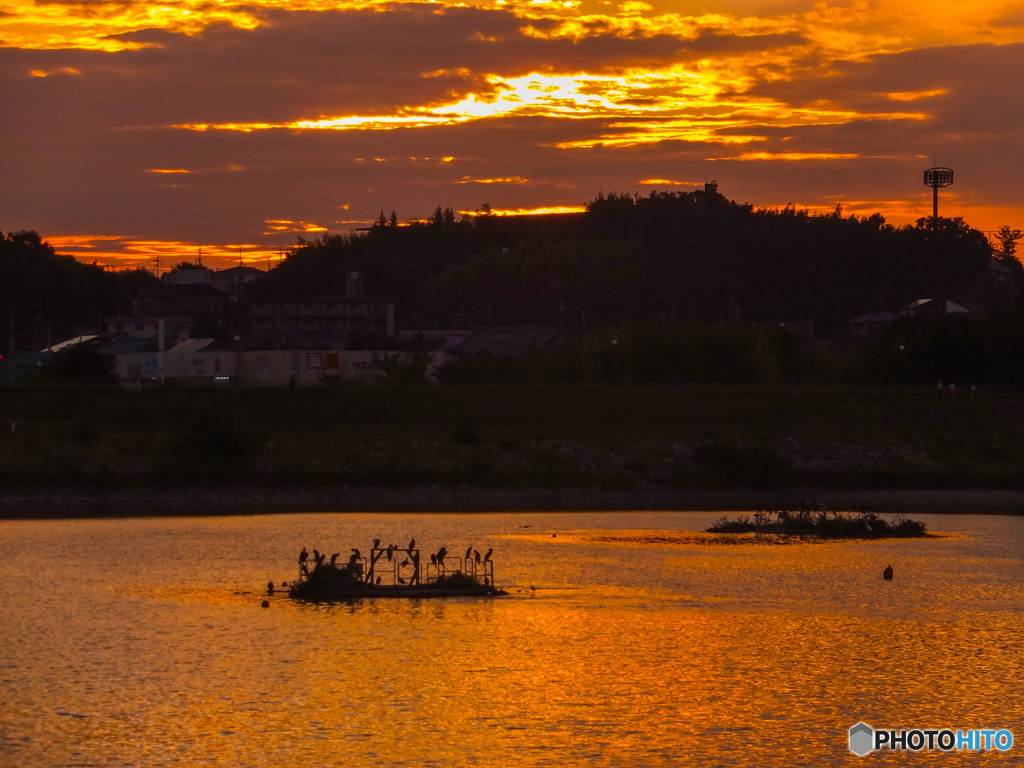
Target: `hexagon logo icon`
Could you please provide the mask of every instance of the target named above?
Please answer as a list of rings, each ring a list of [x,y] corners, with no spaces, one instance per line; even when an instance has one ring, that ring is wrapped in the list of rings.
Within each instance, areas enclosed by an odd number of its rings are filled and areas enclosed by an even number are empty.
[[[849,747],[850,751],[859,756],[863,757],[870,753],[873,749],[873,731],[872,727],[860,721],[849,729]]]

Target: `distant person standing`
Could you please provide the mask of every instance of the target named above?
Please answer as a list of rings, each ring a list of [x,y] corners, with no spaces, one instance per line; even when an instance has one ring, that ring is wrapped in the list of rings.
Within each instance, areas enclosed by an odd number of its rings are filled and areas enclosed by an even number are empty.
[[[955,383],[950,383],[949,388],[949,397],[952,399],[956,399],[957,395],[957,391]]]
[[[940,381],[937,385],[937,395],[940,399],[943,395],[944,386],[942,382]]]

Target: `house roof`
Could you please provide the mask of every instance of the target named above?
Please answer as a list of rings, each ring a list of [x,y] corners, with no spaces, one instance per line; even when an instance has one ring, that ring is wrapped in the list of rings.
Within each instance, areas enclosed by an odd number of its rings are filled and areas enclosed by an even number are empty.
[[[449,348],[449,352],[456,354],[475,354],[479,352],[489,352],[496,355],[519,354],[536,345],[542,348],[555,349],[564,342],[565,337],[560,328],[550,327],[487,327],[473,330],[465,339]]]
[[[858,316],[849,320],[848,323],[865,324],[877,323],[881,324],[894,322],[899,316],[895,314],[887,311],[877,311]]]
[[[100,348],[100,353],[106,355],[129,354],[148,352],[154,352],[158,351],[158,344],[156,339],[144,339],[122,338],[114,340]]]
[[[261,276],[266,274],[267,271],[244,265],[240,265],[234,267],[218,270],[216,271],[216,275],[220,276],[225,275],[231,276],[236,275],[250,275]]]
[[[946,314],[969,314],[972,310],[961,303],[955,302],[951,300],[945,300],[945,306],[943,307],[939,299],[920,299],[902,307],[901,312],[910,312],[928,306],[928,310],[936,310]],[[940,302],[932,307],[933,302]]]
[[[193,338],[184,341],[171,348],[168,352],[169,355],[183,355],[196,353],[214,343],[214,339],[210,338],[200,339]]]
[[[81,336],[77,336],[59,343],[39,351],[43,353],[56,353],[68,348],[96,339],[99,335],[85,335]]]

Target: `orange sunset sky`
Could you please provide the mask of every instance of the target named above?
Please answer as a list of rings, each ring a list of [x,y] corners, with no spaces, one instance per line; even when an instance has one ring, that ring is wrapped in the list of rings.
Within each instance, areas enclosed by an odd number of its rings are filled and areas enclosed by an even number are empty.
[[[856,0],[834,4],[804,0],[625,0],[470,0],[466,2],[375,2],[371,0],[182,0],[160,3],[125,0],[5,0],[0,6],[0,230],[36,229],[61,252],[122,267],[194,258],[201,244],[205,262],[221,267],[242,257],[258,267],[302,236],[348,231],[394,209],[402,220],[428,216],[437,204],[469,212],[488,201],[496,211],[578,209],[601,191],[691,190],[714,178],[725,196],[760,207],[787,205],[860,214],[880,212],[893,224],[907,223],[931,213],[931,191],[922,184],[922,171],[935,164],[955,169],[956,183],[941,193],[940,212],[983,230],[1024,226],[1024,130],[1024,2],[943,0]]]

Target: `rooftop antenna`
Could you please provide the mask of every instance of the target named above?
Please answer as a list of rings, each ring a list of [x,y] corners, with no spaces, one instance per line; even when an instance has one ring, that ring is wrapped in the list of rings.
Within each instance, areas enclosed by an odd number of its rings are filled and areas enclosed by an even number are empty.
[[[933,229],[937,231],[938,223],[938,189],[950,186],[953,182],[953,170],[945,167],[932,167],[924,172],[924,184],[932,188],[933,192],[933,215],[932,219]]]
[[[197,260],[197,265],[201,267],[202,265],[202,247],[200,244],[199,248]]]
[[[239,248],[239,264],[240,268],[243,264],[242,257],[242,246],[240,243]]]
[[[158,277],[160,276],[161,264],[161,259],[159,255],[155,259],[155,267],[154,274]]]

